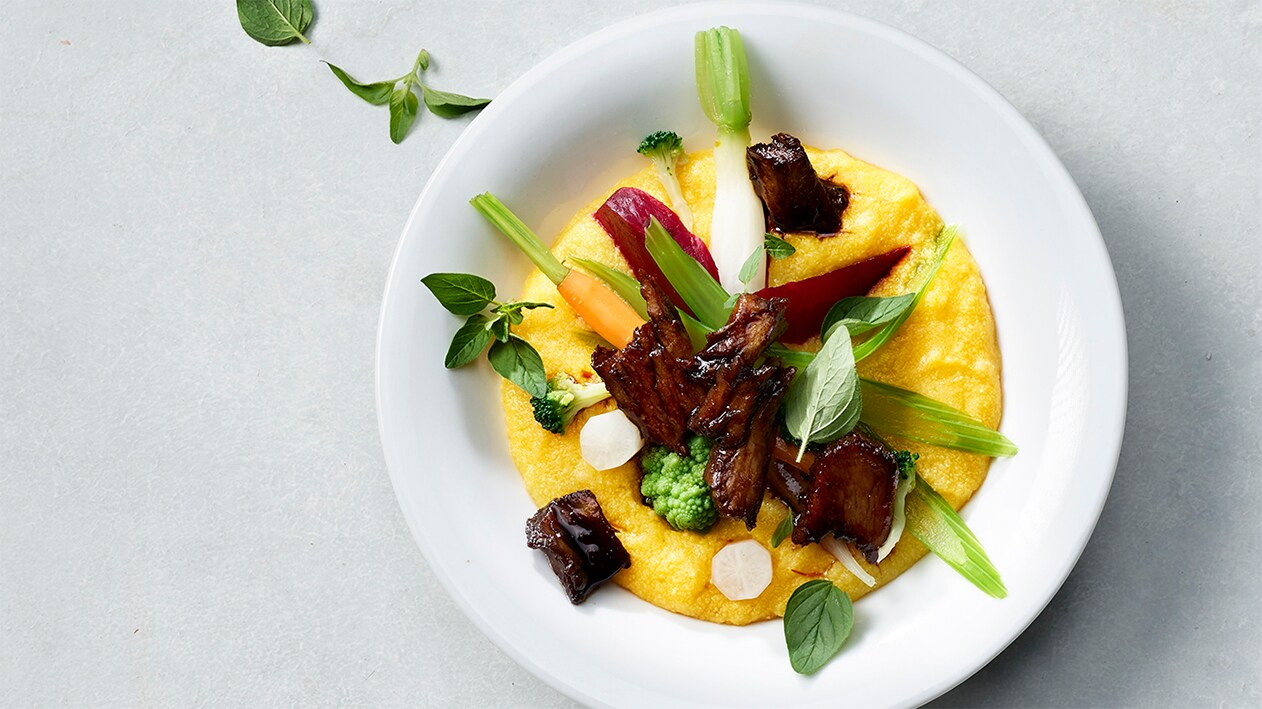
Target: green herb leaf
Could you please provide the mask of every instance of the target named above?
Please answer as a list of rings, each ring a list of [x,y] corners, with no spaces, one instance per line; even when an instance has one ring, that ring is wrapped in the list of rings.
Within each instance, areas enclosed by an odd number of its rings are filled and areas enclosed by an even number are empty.
[[[821,330],[822,336],[827,339],[836,325],[844,325],[852,337],[856,337],[899,317],[915,303],[915,293],[909,293],[891,297],[871,297],[861,296],[844,298],[833,305],[825,317]]]
[[[795,247],[789,242],[770,233],[765,234],[764,248],[768,256],[773,259],[781,259],[793,255],[796,251]]]
[[[493,344],[488,353],[488,359],[496,372],[513,383],[533,397],[544,397],[547,392],[546,374],[540,355],[527,341],[515,335],[510,335],[507,341],[498,341]]]
[[[508,342],[510,338],[510,328],[512,323],[510,317],[500,316],[490,321],[489,328],[495,339],[501,342]]]
[[[419,104],[410,82],[405,80],[402,85],[391,94],[389,99],[390,117],[390,138],[396,145],[403,140],[416,116]]]
[[[237,0],[238,17],[243,30],[251,37],[264,45],[273,46],[285,45],[297,40],[310,44],[310,42],[303,34],[312,22],[313,12],[310,0]]]
[[[493,339],[492,333],[489,328],[490,320],[484,315],[479,313],[470,316],[462,327],[458,329],[454,336],[445,358],[445,366],[450,369],[462,367],[476,359]]]
[[[791,515],[785,517],[774,531],[771,537],[771,544],[772,548],[776,548],[791,534],[793,526],[793,519]]]
[[[414,65],[421,71],[424,71],[428,69],[430,64],[430,56],[426,49],[422,49],[419,53]],[[412,70],[415,74],[416,69]]]
[[[423,278],[422,282],[433,294],[442,306],[454,314],[464,316],[472,315],[480,312],[493,302],[496,294],[494,285],[488,280],[475,275],[456,273],[434,273]]]
[[[325,63],[336,77],[354,94],[371,104],[378,105],[387,103],[394,89],[394,82],[377,82],[365,84],[357,81],[342,69],[326,61]]]
[[[743,284],[747,286],[752,278],[757,274],[761,261],[765,258],[764,253],[765,246],[761,245],[753,250],[750,255],[743,264],[738,273],[738,280]]]
[[[853,608],[850,598],[828,579],[816,579],[803,584],[794,591],[787,603],[784,616],[784,631],[791,665],[796,672],[807,675],[815,673],[837,654],[853,628]]]
[[[850,338],[844,328],[840,328],[825,343],[807,367],[795,377],[786,396],[784,407],[786,426],[791,434],[802,441],[798,457],[799,461],[809,443],[831,441],[852,429],[859,419],[862,401]]]
[[[925,273],[910,305],[906,306],[896,317],[886,323],[869,338],[853,348],[856,361],[864,359],[895,335],[923,298],[929,286],[940,269],[954,240],[957,236],[959,229],[957,225],[949,225],[942,230],[937,239],[936,252],[934,258]]]
[[[994,598],[1005,598],[1007,591],[999,574],[977,538],[955,510],[918,474],[915,486],[908,495],[906,501],[906,529],[931,551],[981,590]]]
[[[427,87],[423,87],[423,100],[430,112],[444,118],[452,118],[481,108],[490,103],[491,99],[479,98],[474,98],[455,93],[441,91]]]
[[[870,427],[884,433],[928,444],[966,452],[996,457],[1014,456],[1018,451],[1018,447],[1002,434],[969,415],[948,405],[913,391],[861,378],[863,403],[861,420]]]
[[[730,297],[723,288],[695,258],[685,252],[654,217],[646,231],[646,248],[668,280],[701,323],[712,330],[724,326],[731,310],[723,305]]]

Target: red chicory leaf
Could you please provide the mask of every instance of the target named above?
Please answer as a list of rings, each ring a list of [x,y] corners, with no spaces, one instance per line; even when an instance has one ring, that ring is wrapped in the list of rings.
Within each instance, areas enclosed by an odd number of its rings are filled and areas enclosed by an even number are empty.
[[[670,208],[646,192],[635,188],[623,187],[614,192],[593,215],[609,235],[630,266],[634,275],[641,281],[649,280],[676,305],[687,310],[686,306],[645,247],[645,230],[654,216],[686,253],[693,257],[717,280],[719,272],[705,243],[689,231]]]

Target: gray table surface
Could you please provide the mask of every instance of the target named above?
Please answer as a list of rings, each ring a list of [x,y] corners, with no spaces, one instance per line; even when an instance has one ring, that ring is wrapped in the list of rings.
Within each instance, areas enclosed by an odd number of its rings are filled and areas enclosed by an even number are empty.
[[[436,57],[431,79],[440,87],[492,96],[542,57],[613,21],[667,5],[661,1],[441,3],[320,0],[310,46],[264,48],[242,34],[230,2],[107,3],[86,1],[5,3],[0,9],[0,623],[0,705],[280,705],[569,706],[573,703],[520,668],[476,630],[443,591],[406,530],[383,465],[374,413],[373,358],[379,299],[395,243],[420,187],[468,121],[423,117],[402,146],[387,140],[387,111],[352,98],[317,60],[329,59],[366,78],[402,74],[422,45]],[[892,24],[948,52],[996,87],[1043,133],[1079,184],[1099,221],[1120,281],[1130,345],[1130,406],[1119,471],[1094,539],[1060,593],[1032,627],[989,666],[938,701],[943,705],[1258,705],[1262,700],[1262,451],[1260,445],[1262,214],[1262,6],[1261,2],[975,3],[863,0],[842,7]]]

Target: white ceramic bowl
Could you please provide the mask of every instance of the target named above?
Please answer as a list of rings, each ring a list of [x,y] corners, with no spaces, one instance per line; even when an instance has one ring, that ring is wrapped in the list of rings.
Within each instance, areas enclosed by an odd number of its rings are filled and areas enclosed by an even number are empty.
[[[523,75],[473,122],[432,176],[404,229],[385,292],[378,341],[378,410],[385,456],[404,515],[428,562],[467,615],[507,653],[553,686],[585,703],[614,705],[831,706],[913,705],[947,691],[993,658],[1035,618],[1065,579],[1091,534],[1111,482],[1123,429],[1127,378],[1123,322],[1116,282],[1096,224],[1069,175],[1029,124],[991,88],[948,57],[895,29],[839,12],[808,6],[715,4],[682,7],[616,24],[570,46]],[[505,295],[514,295],[529,267],[466,202],[489,189],[548,239],[572,213],[643,162],[633,151],[640,137],[656,129],[673,128],[695,147],[713,139],[713,130],[699,110],[694,85],[693,34],[720,23],[742,31],[751,64],[755,140],[782,129],[813,145],[838,147],[912,178],[947,221],[962,222],[991,294],[1004,359],[1005,433],[1022,447],[1017,458],[999,461],[963,515],[987,547],[1011,593],[1004,601],[990,599],[932,557],[856,605],[856,628],[840,656],[813,678],[792,673],[778,621],[737,628],[704,623],[664,612],[611,585],[578,608],[568,604],[541,555],[525,547],[523,522],[534,510],[507,455],[497,378],[484,363],[455,372],[442,369],[443,352],[459,322],[440,308],[419,281],[433,271],[470,271],[492,279]]]

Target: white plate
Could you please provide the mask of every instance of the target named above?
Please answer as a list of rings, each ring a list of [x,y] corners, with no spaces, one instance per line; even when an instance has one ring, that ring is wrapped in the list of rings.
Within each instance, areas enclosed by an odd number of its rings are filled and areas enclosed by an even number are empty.
[[[631,19],[591,35],[539,64],[502,93],[468,128],[430,179],[405,228],[385,291],[378,342],[378,410],[385,456],[404,515],[425,557],[463,611],[498,645],[539,677],[584,703],[617,705],[909,705],[927,701],[957,684],[993,658],[1035,618],[1065,579],[1089,538],[1110,486],[1123,430],[1127,379],[1123,321],[1116,282],[1096,224],[1069,175],[1030,125],[990,87],[948,57],[895,29],[839,12],[805,5],[692,5]],[[572,213],[643,162],[633,151],[640,138],[655,129],[675,129],[694,147],[713,139],[713,131],[698,107],[693,77],[693,32],[722,23],[742,31],[751,63],[755,140],[782,129],[814,145],[839,147],[914,179],[947,221],[962,222],[989,289],[1004,357],[1005,433],[1022,448],[1015,459],[999,461],[963,515],[988,548],[1011,593],[1006,600],[991,600],[932,557],[856,606],[856,628],[840,656],[812,679],[792,673],[778,621],[737,628],[702,623],[660,610],[615,587],[605,587],[583,606],[571,607],[539,553],[525,548],[523,521],[534,511],[507,453],[496,377],[484,363],[454,373],[442,369],[444,351],[459,322],[440,308],[418,280],[432,271],[474,272],[492,279],[506,296],[514,295],[529,266],[466,202],[477,193],[491,190],[548,239]]]

